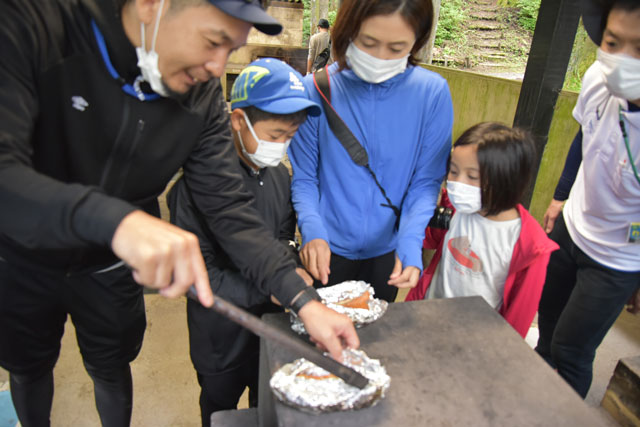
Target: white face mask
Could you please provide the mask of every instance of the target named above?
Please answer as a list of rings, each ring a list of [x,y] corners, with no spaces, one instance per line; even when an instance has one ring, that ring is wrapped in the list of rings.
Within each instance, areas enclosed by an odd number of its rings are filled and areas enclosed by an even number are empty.
[[[370,83],[379,83],[387,80],[405,71],[409,55],[408,54],[401,58],[397,59],[384,60],[375,57],[359,49],[351,42],[348,47],[345,55],[348,66],[352,69],[355,74],[363,80]]]
[[[447,191],[450,200],[457,212],[469,214],[475,213],[480,211],[482,207],[481,192],[480,187],[473,186],[455,181],[447,181]]]
[[[270,167],[274,167],[278,165],[284,156],[291,141],[291,138],[283,143],[260,140],[257,136],[245,112],[242,111],[249,129],[258,146],[254,154],[247,152],[240,132],[238,130],[238,135],[242,148],[242,150],[246,157],[259,168]]]
[[[165,97],[170,96],[162,80],[162,77],[158,67],[158,55],[155,50],[155,46],[161,14],[163,9],[164,0],[161,0],[159,9],[157,13],[151,47],[151,50],[146,51],[144,23],[141,22],[141,46],[136,48],[136,52],[138,59],[138,63],[137,64],[141,71],[143,79],[149,83],[153,91],[160,95]]]
[[[611,94],[617,97],[632,101],[640,99],[640,59],[635,58],[624,54],[610,54],[598,48],[597,55],[597,60],[602,64],[600,68],[603,74],[606,85]]]

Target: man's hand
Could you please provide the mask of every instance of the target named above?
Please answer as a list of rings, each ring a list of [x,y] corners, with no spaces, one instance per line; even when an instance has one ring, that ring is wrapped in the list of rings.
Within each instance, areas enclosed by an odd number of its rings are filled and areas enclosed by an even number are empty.
[[[329,352],[333,358],[341,362],[342,360],[342,351],[345,346],[349,348],[355,349],[359,347],[359,340],[352,322],[347,316],[337,312],[314,300],[307,303],[299,310],[298,314],[311,338],[315,342],[318,347]]]
[[[548,234],[553,230],[555,222],[561,213],[565,201],[561,201],[552,199],[549,206],[546,211],[543,218],[543,227],[544,231]]]
[[[314,278],[318,280],[324,285],[328,284],[328,279],[330,272],[330,265],[331,251],[327,242],[322,239],[314,239],[307,243],[300,252],[300,258],[305,268]]]
[[[402,263],[396,254],[396,259],[394,267],[392,272],[390,276],[390,280],[386,283],[395,286],[399,288],[412,288],[416,286],[420,276],[420,271],[417,267],[413,266],[408,266],[403,269]]]
[[[640,313],[640,289],[636,290],[627,303],[627,311],[635,315],[636,314]]]
[[[199,301],[206,307],[210,307],[213,303],[213,298],[205,265],[196,236],[164,221],[140,211],[134,211],[126,216],[119,224],[114,234],[111,245],[115,254],[134,270],[133,274],[134,280],[140,284],[153,289],[159,289],[162,295],[169,298],[174,298],[185,294],[191,285],[195,285]]]

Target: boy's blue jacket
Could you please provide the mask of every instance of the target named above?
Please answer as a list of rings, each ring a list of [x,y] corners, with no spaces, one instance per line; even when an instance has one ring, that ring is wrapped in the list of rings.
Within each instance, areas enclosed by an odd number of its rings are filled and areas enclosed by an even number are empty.
[[[332,105],[368,153],[370,165],[394,205],[401,207],[402,213],[398,232],[394,231],[395,216],[391,208],[380,206],[385,200],[368,171],[363,167],[356,165],[330,129],[324,113],[317,117],[309,117],[299,129],[289,148],[289,155],[293,168],[292,197],[304,243],[320,238],[328,242],[332,252],[349,259],[368,259],[396,250],[403,266],[415,266],[422,270],[421,247],[425,228],[433,213],[451,147],[453,111],[448,85],[442,77],[421,67],[408,66],[406,71],[382,83],[372,84],[363,81],[349,69],[338,72],[338,64],[334,63],[329,69]],[[312,100],[321,105],[321,98],[313,83],[313,75],[308,75],[304,81]]]

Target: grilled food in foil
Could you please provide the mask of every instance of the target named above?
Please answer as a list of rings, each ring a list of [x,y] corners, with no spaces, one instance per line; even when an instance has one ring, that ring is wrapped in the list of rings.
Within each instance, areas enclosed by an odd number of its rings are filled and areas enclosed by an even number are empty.
[[[389,302],[374,298],[374,290],[371,285],[363,281],[346,281],[335,285],[318,289],[318,293],[326,306],[340,313],[345,314],[351,319],[356,327],[360,327],[378,319],[386,312]],[[291,313],[292,329],[299,334],[304,334],[306,331],[302,322],[299,317]]]
[[[379,360],[369,358],[362,350],[344,349],[343,354],[343,363],[357,371],[369,380],[368,384],[363,390],[348,384],[341,379],[303,358],[294,361],[285,365],[275,372],[270,381],[271,388],[278,399],[286,404],[306,411],[315,413],[350,410],[372,406],[383,398],[390,384],[390,378]]]

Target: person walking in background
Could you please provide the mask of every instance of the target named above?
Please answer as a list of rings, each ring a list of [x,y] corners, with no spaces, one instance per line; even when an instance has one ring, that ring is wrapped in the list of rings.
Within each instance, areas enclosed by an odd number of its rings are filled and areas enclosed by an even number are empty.
[[[318,22],[317,28],[318,32],[312,36],[309,41],[309,51],[307,63],[307,74],[315,71],[331,63],[331,46],[329,28],[331,28],[327,19],[322,18]],[[320,61],[316,61],[319,56],[321,56]]]

